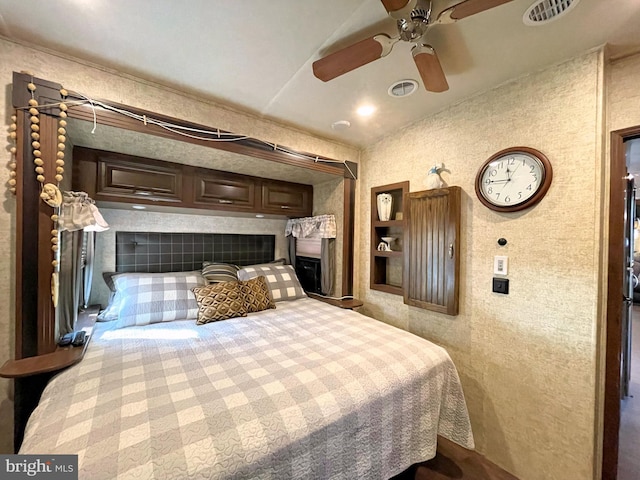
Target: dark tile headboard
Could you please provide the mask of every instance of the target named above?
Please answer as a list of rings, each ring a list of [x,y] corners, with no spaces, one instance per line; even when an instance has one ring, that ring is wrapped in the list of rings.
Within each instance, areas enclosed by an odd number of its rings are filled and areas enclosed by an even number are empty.
[[[234,234],[127,232],[116,232],[116,272],[155,272],[188,271],[201,269],[203,261],[211,261],[236,264],[242,266],[269,262],[274,260],[275,246],[275,235],[256,235]]]

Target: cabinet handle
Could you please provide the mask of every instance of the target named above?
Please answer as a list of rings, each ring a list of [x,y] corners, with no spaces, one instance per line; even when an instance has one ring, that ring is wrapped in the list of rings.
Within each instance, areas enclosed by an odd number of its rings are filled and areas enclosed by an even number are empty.
[[[234,202],[230,200],[220,199],[218,200],[220,204],[231,204]]]
[[[451,243],[449,246],[449,251],[448,251],[450,260],[451,259],[453,259],[454,253],[454,245]]]
[[[283,209],[288,209],[292,208],[289,206],[283,205],[282,204],[280,208]]]

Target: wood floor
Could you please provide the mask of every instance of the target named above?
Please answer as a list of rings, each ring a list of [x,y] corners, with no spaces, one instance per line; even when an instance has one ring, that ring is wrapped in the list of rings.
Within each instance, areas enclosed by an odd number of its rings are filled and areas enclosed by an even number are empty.
[[[632,341],[633,345],[631,371],[630,397],[621,402],[621,423],[619,439],[619,451],[618,480],[638,480],[640,476],[640,306],[635,304],[633,308]]]
[[[447,480],[451,479],[460,480],[517,480],[517,478],[492,463],[476,452],[467,450],[441,437],[438,437],[438,448],[436,458],[413,467],[390,480]]]

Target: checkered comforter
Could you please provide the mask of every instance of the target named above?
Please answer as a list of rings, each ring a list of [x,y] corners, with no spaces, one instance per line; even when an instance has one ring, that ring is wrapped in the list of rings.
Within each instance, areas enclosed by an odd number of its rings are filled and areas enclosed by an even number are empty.
[[[28,423],[20,454],[78,453],[80,479],[209,479],[213,478],[304,479],[385,479],[435,454],[437,433],[469,448],[474,447],[467,410],[456,370],[445,350],[409,333],[353,312],[306,298],[277,304],[277,309],[200,326],[189,320],[112,330],[109,324],[99,324],[83,361],[52,379]]]

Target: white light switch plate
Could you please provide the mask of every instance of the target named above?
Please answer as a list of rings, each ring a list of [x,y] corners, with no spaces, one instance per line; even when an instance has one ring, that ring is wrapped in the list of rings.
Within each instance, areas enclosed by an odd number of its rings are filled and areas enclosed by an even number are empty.
[[[494,259],[494,274],[505,275],[507,275],[508,271],[508,257],[506,256],[495,256]]]

